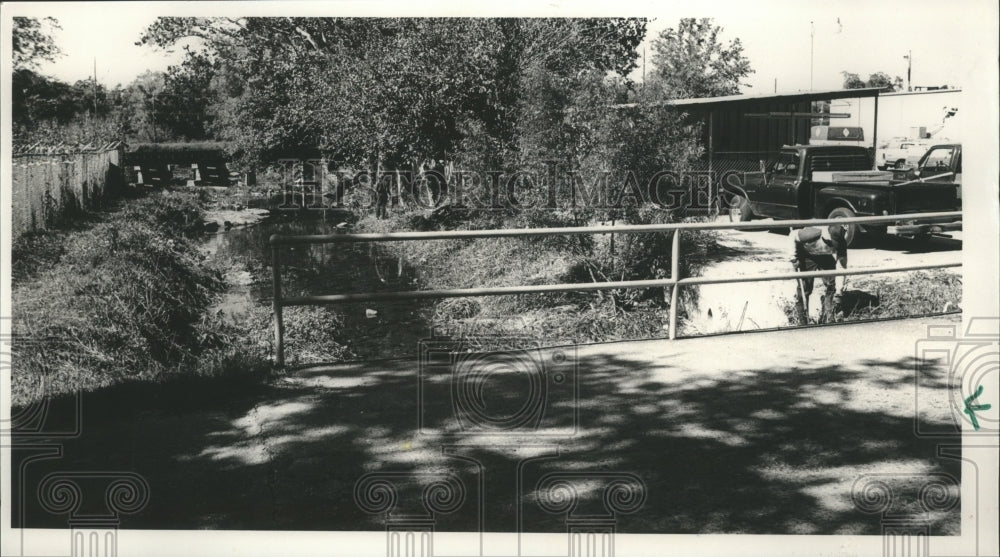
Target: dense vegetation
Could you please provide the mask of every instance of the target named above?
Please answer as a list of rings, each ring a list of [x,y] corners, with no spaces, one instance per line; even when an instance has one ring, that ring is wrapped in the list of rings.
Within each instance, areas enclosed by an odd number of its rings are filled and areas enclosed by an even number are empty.
[[[333,166],[369,172],[414,171],[443,163],[474,178],[464,185],[471,198],[490,199],[502,187],[547,203],[539,210],[507,206],[500,210],[474,210],[446,195],[439,198],[433,214],[421,209],[361,225],[382,230],[586,225],[601,222],[655,223],[675,221],[683,211],[646,204],[648,182],[661,171],[688,171],[703,155],[700,122],[659,103],[663,98],[733,93],[751,70],[738,40],[725,45],[712,21],[687,19],[657,37],[654,67],[647,84],[630,80],[646,30],[646,20],[635,18],[574,19],[344,18],[160,18],[146,32],[140,42],[162,48],[188,45],[187,67],[214,68],[213,129],[244,165],[257,166],[290,153],[321,153]],[[670,270],[670,236],[661,234],[521,243],[478,242],[423,257],[425,286],[513,283],[523,279],[584,282],[664,277]],[[610,330],[643,322],[660,331],[659,320],[630,319],[623,311],[639,311],[637,301],[657,299],[644,291],[574,296],[572,307],[580,313],[572,335],[589,339],[606,338]],[[566,301],[551,295],[481,302],[465,301],[467,317],[488,317],[502,312],[548,310]],[[604,203],[580,203],[570,182],[575,179],[587,185],[605,184]],[[537,276],[525,276],[523,261],[540,261]],[[439,317],[447,318],[457,302],[441,303]],[[460,264],[466,272],[462,278],[446,271]],[[560,187],[543,178],[552,170]],[[499,272],[489,263],[502,263],[509,272]],[[708,242],[692,236],[692,246]],[[500,176],[493,184],[485,176]]]
[[[196,193],[161,192],[125,202],[119,210],[91,215],[88,223],[77,222],[74,227],[21,236],[13,246],[14,276],[12,298],[14,333],[28,340],[12,345],[18,373],[12,375],[12,401],[16,406],[36,401],[39,397],[92,389],[132,380],[161,380],[183,375],[254,374],[265,370],[267,346],[260,346],[248,322],[245,331],[230,323],[218,322],[204,312],[225,286],[220,270],[209,265],[191,237],[201,223],[201,204]]]
[[[158,18],[137,41],[155,48],[185,48],[185,61],[163,72],[146,72],[126,86],[107,87],[90,79],[68,84],[39,73],[40,64],[60,55],[51,35],[57,21],[15,17],[12,85],[15,145],[67,142],[93,143],[224,140],[237,164],[260,170],[282,156],[322,155],[334,168],[373,174],[450,167],[449,177],[473,176],[465,186],[470,197],[489,200],[503,188],[540,203],[476,211],[443,194],[433,207],[394,212],[384,219],[363,216],[357,226],[370,231],[576,226],[600,223],[663,223],[686,217],[683,206],[649,204],[647,184],[662,171],[686,172],[703,157],[700,122],[659,102],[667,98],[736,94],[751,69],[738,39],[725,44],[710,20],[684,19],[655,38],[649,79],[637,84],[630,79],[647,26],[644,19],[258,18]],[[253,374],[265,370],[269,347],[268,308],[253,306],[242,324],[205,314],[225,285],[221,269],[209,265],[193,244],[205,200],[190,193],[163,192],[127,202],[120,211],[90,216],[65,228],[18,238],[13,251],[16,331],[44,342],[16,344],[15,404],[28,403],[42,394],[98,387],[132,379]],[[670,234],[632,234],[415,244],[397,253],[417,269],[415,286],[431,288],[651,279],[670,275]],[[591,341],[664,335],[669,296],[661,289],[447,300],[433,305],[423,324],[492,327],[505,320],[551,339]],[[306,359],[343,359],[363,354],[344,311],[325,308],[291,308],[288,312],[288,349]],[[844,319],[895,316],[956,305],[960,285],[949,278],[945,289],[933,288],[943,276],[920,275],[920,289],[857,282],[889,293],[879,305],[860,297]],[[712,234],[684,234],[680,250],[687,255],[712,249]],[[864,81],[845,73],[845,87],[892,85],[881,72]],[[604,187],[599,203],[581,202],[575,184]],[[259,286],[269,280],[269,268],[251,267]],[[684,264],[701,258],[684,257],[681,272],[687,277],[699,271]]]
[[[648,84],[630,81],[647,25],[644,19],[272,18],[159,18],[138,40],[155,48],[185,48],[184,62],[161,73],[147,72],[128,85],[111,88],[87,79],[70,85],[38,73],[39,63],[60,55],[49,33],[56,22],[17,18],[15,31],[14,126],[16,143],[193,140],[225,140],[236,163],[255,169],[287,154],[320,153],[335,166],[377,173],[446,164],[457,171],[500,175],[524,197],[549,196],[549,184],[534,178],[552,170],[586,184],[606,184],[605,204],[578,204],[572,187],[553,193],[556,207],[476,211],[447,206],[455,201],[443,195],[435,212],[420,210],[381,221],[369,219],[362,226],[382,230],[580,225],[599,222],[670,222],[683,212],[644,204],[643,189],[657,171],[687,171],[702,155],[699,122],[655,102],[663,98],[731,93],[751,71],[738,40],[724,45],[710,20],[685,20],[660,35]],[[256,370],[267,329],[261,322],[227,338],[227,324],[199,327],[205,310],[224,285],[218,272],[205,265],[186,232],[200,220],[199,203],[182,193],[165,193],[129,203],[125,209],[71,233],[58,231],[20,239],[15,251],[17,278],[14,303],[20,328],[47,340],[45,350],[22,347],[26,370],[15,392],[20,403],[30,399],[29,381],[43,376],[64,389],[107,385],[129,377],[151,379],[230,366],[234,360]],[[620,280],[665,277],[670,267],[669,234],[514,242],[478,242],[425,251],[423,286]],[[523,297],[438,304],[434,322],[514,313],[533,314],[550,333],[588,341],[661,332],[664,293],[624,291],[571,296]],[[312,317],[334,316],[308,330],[325,330],[339,322],[334,312],[313,312]],[[468,186],[487,198],[491,185],[481,180]],[[689,235],[685,250],[698,248],[707,239]],[[467,273],[452,272],[460,260]]]

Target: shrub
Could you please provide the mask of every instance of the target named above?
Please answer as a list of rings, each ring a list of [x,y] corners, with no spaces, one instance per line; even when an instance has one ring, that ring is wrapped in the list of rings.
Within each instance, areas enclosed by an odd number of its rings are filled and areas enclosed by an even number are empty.
[[[120,217],[126,221],[143,222],[174,235],[178,233],[189,236],[201,230],[204,216],[202,205],[207,199],[207,194],[198,189],[194,194],[167,190],[140,199],[129,205]]]

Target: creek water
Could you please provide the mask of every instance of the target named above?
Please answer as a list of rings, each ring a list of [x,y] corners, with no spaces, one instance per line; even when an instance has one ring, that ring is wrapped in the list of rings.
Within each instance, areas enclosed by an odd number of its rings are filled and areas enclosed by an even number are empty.
[[[284,310],[287,349],[322,355],[321,345],[331,340],[347,349],[337,359],[377,359],[416,354],[420,340],[431,335],[430,319],[433,303],[424,301],[337,304],[320,307],[289,307]],[[316,244],[281,247],[282,297],[313,295],[412,290],[417,286],[416,273],[390,244],[353,243],[349,244]],[[233,319],[245,318],[253,307],[264,308],[269,313],[272,294],[272,263],[268,239],[273,234],[293,235],[332,234],[336,232],[335,223],[316,220],[265,221],[254,226],[230,229],[207,237],[201,248],[215,263],[230,269],[226,276],[231,287],[215,309]]]

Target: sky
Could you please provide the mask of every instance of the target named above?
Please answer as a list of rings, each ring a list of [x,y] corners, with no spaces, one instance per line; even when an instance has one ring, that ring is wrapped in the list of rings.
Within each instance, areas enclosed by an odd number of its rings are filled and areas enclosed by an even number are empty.
[[[128,83],[145,70],[163,70],[181,60],[181,53],[134,45],[145,28],[159,15],[445,15],[644,16],[650,18],[647,37],[640,49],[647,54],[647,71],[651,69],[652,41],[662,29],[675,26],[680,17],[711,17],[723,29],[722,40],[726,42],[739,38],[755,72],[745,82],[744,92],[762,94],[777,91],[839,89],[842,83],[841,70],[857,73],[864,79],[878,70],[906,79],[907,61],[903,56],[913,51],[912,84],[961,86],[976,76],[970,54],[997,47],[984,44],[996,15],[995,5],[977,0],[882,2],[843,0],[836,2],[770,0],[754,2],[632,2],[565,4],[557,1],[470,9],[442,2],[420,5],[379,3],[363,5],[353,1],[314,3],[151,3],[6,4],[5,13],[56,17],[63,29],[54,31],[55,40],[65,55],[54,63],[42,65],[41,72],[70,82],[92,76],[96,60],[97,80],[108,86]],[[642,75],[641,66],[632,76],[639,81]],[[810,61],[813,76],[810,84]]]
[[[759,94],[774,93],[776,79],[778,91],[840,89],[843,82],[842,71],[857,73],[863,79],[878,71],[906,79],[907,61],[904,56],[912,52],[912,85],[942,85],[959,86],[974,77],[962,62],[963,54],[983,47],[976,42],[988,35],[989,28],[984,25],[977,29],[974,18],[941,16],[963,2],[929,2],[913,1],[906,4],[841,1],[820,3],[802,2],[760,2],[722,9],[710,5],[696,16],[712,17],[715,23],[723,28],[720,38],[727,43],[738,38],[755,72],[743,82],[749,85],[742,92]],[[652,42],[663,29],[676,26],[680,17],[697,15],[691,12],[661,15],[649,24],[646,41],[639,49],[646,48],[648,72],[653,51]],[[810,62],[813,76],[810,85]]]

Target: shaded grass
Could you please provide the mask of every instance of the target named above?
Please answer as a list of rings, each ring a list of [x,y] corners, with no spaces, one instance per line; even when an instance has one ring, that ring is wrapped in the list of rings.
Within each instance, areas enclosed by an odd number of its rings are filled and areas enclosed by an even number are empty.
[[[11,246],[11,267],[12,285],[16,286],[44,272],[59,261],[66,252],[66,245],[70,236],[76,233],[89,230],[98,224],[107,220],[110,213],[103,211],[79,211],[62,220],[58,225],[46,229],[33,231],[22,234],[13,240]]]

